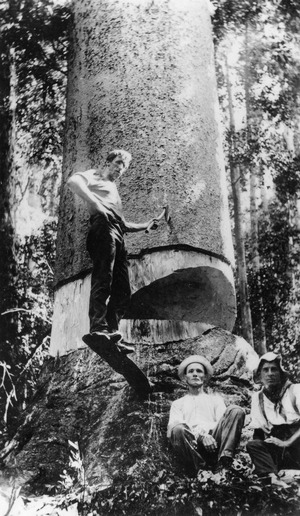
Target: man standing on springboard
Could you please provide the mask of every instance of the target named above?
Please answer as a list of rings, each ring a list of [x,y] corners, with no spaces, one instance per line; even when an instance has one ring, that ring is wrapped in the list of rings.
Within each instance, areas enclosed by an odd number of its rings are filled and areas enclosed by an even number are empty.
[[[124,217],[122,203],[115,182],[128,168],[131,160],[131,154],[121,149],[116,149],[109,152],[104,165],[98,168],[76,173],[71,176],[67,183],[70,189],[85,201],[90,217],[91,226],[87,238],[87,249],[93,263],[89,309],[90,333],[85,340],[88,344],[92,338],[96,342],[113,343],[117,342],[119,350],[125,353],[133,352],[133,348],[120,343],[122,336],[119,330],[119,323],[130,300],[130,287],[127,264],[127,255],[124,242],[124,233],[156,229],[157,225],[157,219],[153,218],[144,223],[137,223],[127,222]]]

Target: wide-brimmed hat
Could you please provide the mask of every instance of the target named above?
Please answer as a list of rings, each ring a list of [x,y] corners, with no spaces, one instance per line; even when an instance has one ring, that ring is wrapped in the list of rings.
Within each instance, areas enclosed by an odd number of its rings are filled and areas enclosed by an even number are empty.
[[[182,381],[185,374],[186,369],[190,364],[195,363],[199,363],[204,366],[206,373],[207,379],[209,379],[213,374],[213,368],[208,360],[204,357],[200,355],[191,355],[182,361],[178,368],[178,376]]]
[[[260,376],[262,366],[264,362],[271,362],[275,361],[277,364],[280,370],[281,374],[284,378],[287,378],[288,373],[287,372],[284,368],[282,364],[282,357],[278,354],[273,353],[275,352],[268,352],[266,353],[260,357],[257,368],[253,371],[253,379],[255,383],[261,383]]]

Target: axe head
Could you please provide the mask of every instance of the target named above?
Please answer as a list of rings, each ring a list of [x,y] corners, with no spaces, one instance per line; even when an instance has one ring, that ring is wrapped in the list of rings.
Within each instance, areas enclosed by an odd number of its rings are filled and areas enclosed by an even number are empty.
[[[165,205],[164,207],[165,213],[164,215],[165,219],[165,220],[168,224],[170,220],[169,208],[169,205]]]

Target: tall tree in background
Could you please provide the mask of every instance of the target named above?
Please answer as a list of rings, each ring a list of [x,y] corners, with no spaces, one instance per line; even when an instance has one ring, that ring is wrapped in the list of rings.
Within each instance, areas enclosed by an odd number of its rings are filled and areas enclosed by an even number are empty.
[[[270,217],[264,221],[264,214],[260,209],[260,215],[258,220],[259,236],[258,240],[261,265],[260,273],[268,346],[281,349],[284,353],[289,349],[289,355],[293,356],[294,340],[289,334],[294,326],[290,318],[292,300],[295,292],[294,274],[296,269],[293,263],[297,241],[291,217],[291,207],[294,214],[296,208],[294,200],[296,191],[299,186],[299,171],[298,175],[298,187],[295,178],[295,160],[286,136],[295,125],[299,112],[298,89],[295,85],[295,79],[299,74],[299,37],[289,29],[287,12],[283,15],[280,5],[269,1],[268,10],[262,13],[257,29],[251,33],[255,43],[252,48],[249,60],[255,73],[255,80],[251,88],[252,112],[255,116],[252,132],[253,144],[250,148],[255,156],[258,171],[268,171],[272,181],[273,194],[270,198]],[[254,295],[254,310],[257,302],[257,271],[251,267],[251,284]],[[278,187],[282,175],[289,181],[290,187],[285,189],[284,195]],[[272,252],[268,252],[265,246],[273,238],[273,253],[276,248],[277,258],[272,261]],[[299,142],[299,132],[293,130],[293,139]],[[266,178],[258,177],[261,184]],[[294,193],[290,189],[293,182]],[[251,254],[251,244],[249,248]]]
[[[256,315],[255,334],[255,348],[259,355],[266,353],[266,335],[264,317],[264,308],[261,284],[261,261],[259,251],[259,236],[258,232],[259,220],[258,193],[259,175],[258,177],[259,164],[251,158],[248,162],[247,171],[249,175],[250,207],[250,240],[251,258],[252,269],[256,278],[256,300],[257,306],[255,311]],[[244,51],[244,78],[245,100],[245,120],[246,142],[247,148],[252,151],[252,135],[257,127],[259,127],[261,120],[261,114],[256,110],[251,98],[251,92],[254,81],[252,69],[252,61],[250,58],[251,41],[249,41],[251,30],[251,22],[247,18],[245,22]]]
[[[233,203],[234,230],[238,281],[238,292],[239,304],[241,312],[241,324],[243,337],[254,347],[252,321],[248,288],[246,259],[245,246],[245,237],[244,233],[242,203],[241,168],[240,164],[236,159],[237,154],[236,131],[236,127],[234,109],[232,95],[232,89],[228,59],[224,57],[227,94],[228,100],[229,122],[230,131],[228,134],[228,157]]]
[[[15,282],[16,270],[16,259],[14,251],[15,247],[11,220],[8,199],[10,175],[13,165],[13,138],[15,123],[15,107],[13,102],[11,89],[14,84],[14,76],[12,76],[15,67],[14,52],[10,51],[8,46],[4,47],[1,45],[0,75],[1,79],[0,98],[1,121],[0,134],[0,222],[0,240],[1,244],[0,261],[0,283],[1,289],[0,314],[9,306],[14,306],[14,304],[17,293]],[[5,407],[13,393],[7,398],[6,392],[11,392],[13,385],[11,381],[11,371],[9,370],[10,358],[10,351],[8,348],[10,335],[17,331],[17,327],[15,319],[11,315],[4,318],[0,316],[1,354],[2,383],[0,395],[2,401]]]
[[[0,96],[2,124],[0,157],[1,163],[0,220],[1,239],[0,262],[1,295],[0,308],[0,333],[1,375],[3,379],[0,390],[1,408],[1,428],[10,416],[10,424],[25,405],[27,397],[33,392],[37,370],[43,356],[40,352],[46,346],[50,327],[51,304],[49,296],[51,277],[51,259],[53,263],[55,227],[54,207],[58,202],[51,198],[55,191],[51,191],[58,173],[61,156],[61,142],[63,126],[67,39],[67,26],[68,12],[66,8],[54,8],[53,1],[41,2],[27,0],[23,2],[12,0],[0,4],[1,21],[0,62],[2,83]],[[28,219],[32,204],[39,205],[37,185],[45,190],[46,195],[41,207],[46,207],[50,217],[41,210]],[[32,234],[34,226],[40,235]]]
[[[294,295],[291,268],[297,246],[297,238],[295,230],[297,216],[295,190],[287,205],[277,187],[284,177],[296,189],[295,162],[286,144],[287,127],[294,127],[294,141],[299,141],[299,133],[296,128],[298,108],[297,91],[297,80],[299,65],[297,28],[299,21],[299,7],[292,2],[267,2],[259,5],[254,2],[229,2],[220,2],[215,21],[215,30],[218,37],[217,53],[223,78],[220,77],[220,91],[223,101],[225,122],[229,129],[232,106],[238,120],[235,136],[235,163],[239,164],[241,171],[240,178],[242,189],[242,205],[245,218],[245,235],[247,274],[255,347],[261,354],[265,349],[265,339],[268,348],[281,347],[278,331],[285,317],[284,327],[289,326],[288,298]],[[231,85],[232,102],[224,91],[226,62],[231,59],[227,80]],[[231,130],[228,134],[228,163],[232,163],[232,137]],[[293,346],[294,339],[288,338],[288,345]],[[293,207],[291,218],[289,205]],[[227,31],[221,32],[225,25]],[[295,274],[298,267],[294,264]],[[241,314],[244,308],[240,305]],[[292,232],[293,244],[290,236]]]
[[[259,351],[262,351],[253,338],[253,327],[248,283],[245,244],[245,232],[243,198],[242,191],[245,187],[245,160],[242,156],[241,146],[239,142],[240,136],[236,127],[236,103],[233,85],[234,80],[231,75],[232,69],[227,55],[241,51],[241,42],[243,38],[247,38],[247,25],[260,14],[260,6],[248,1],[240,2],[227,1],[218,3],[218,8],[214,22],[215,32],[217,36],[219,63],[224,77],[221,81],[224,85],[226,90],[227,130],[227,153],[233,202],[233,209],[237,271],[237,288],[238,294],[241,332],[244,338]],[[242,95],[246,104],[245,109],[247,113],[246,87]],[[244,73],[242,82],[248,87],[246,74]],[[246,66],[243,71],[247,71]]]

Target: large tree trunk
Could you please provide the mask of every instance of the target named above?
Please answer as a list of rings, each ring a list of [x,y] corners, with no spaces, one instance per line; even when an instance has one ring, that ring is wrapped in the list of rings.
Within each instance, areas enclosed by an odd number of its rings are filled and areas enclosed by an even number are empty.
[[[130,256],[130,276],[133,293],[132,301],[122,328],[127,340],[138,342],[143,338],[164,342],[199,334],[209,327],[218,326],[231,330],[235,320],[235,297],[232,271],[233,255],[222,150],[219,130],[218,107],[210,19],[206,1],[168,2],[161,3],[129,2],[90,2],[88,9],[85,2],[75,2],[73,38],[68,88],[66,141],[64,165],[64,181],[74,172],[99,164],[112,147],[122,147],[132,152],[134,161],[119,186],[127,220],[146,221],[168,203],[170,209],[171,225],[161,224],[158,230],[147,235],[139,233],[128,237],[127,245]],[[88,218],[85,206],[62,186],[56,278],[56,288],[51,353],[55,355],[82,346],[81,335],[88,330],[87,313],[90,263],[85,248]]]

